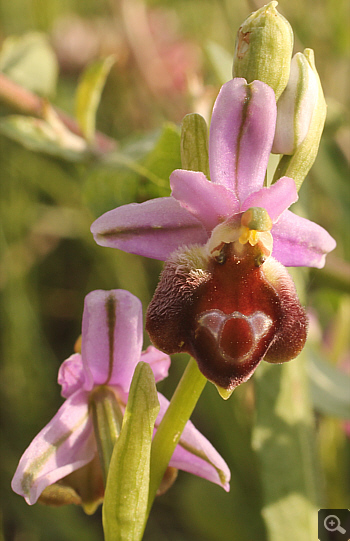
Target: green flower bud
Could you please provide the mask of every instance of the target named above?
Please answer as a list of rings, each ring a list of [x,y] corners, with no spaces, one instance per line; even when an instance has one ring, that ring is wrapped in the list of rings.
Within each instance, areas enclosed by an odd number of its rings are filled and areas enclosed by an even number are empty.
[[[250,83],[255,80],[263,81],[274,89],[277,101],[288,83],[293,44],[293,33],[289,22],[276,11],[277,1],[272,1],[249,16],[238,31],[233,66],[233,77],[243,77]]]
[[[327,108],[320,80],[315,66],[313,49],[305,49],[304,54],[298,53],[292,60],[291,77],[285,92],[281,97],[281,103],[278,103],[278,114],[273,152],[284,153],[275,172],[274,182],[282,176],[287,176],[293,178],[298,190],[316,158],[325,121]],[[286,132],[284,137],[281,130]],[[286,139],[282,145],[282,138]]]
[[[292,155],[304,140],[309,130],[312,117],[317,102],[318,92],[318,80],[305,55],[301,53],[297,53],[293,58],[291,64],[290,75],[288,83],[277,104],[277,115],[275,136],[272,151],[274,153]]]

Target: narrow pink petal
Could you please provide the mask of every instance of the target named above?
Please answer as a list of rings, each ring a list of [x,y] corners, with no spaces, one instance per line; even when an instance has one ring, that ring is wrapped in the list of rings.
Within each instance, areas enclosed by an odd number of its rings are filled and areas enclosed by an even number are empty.
[[[170,177],[170,183],[172,190],[172,196],[180,202],[181,206],[187,210],[200,221],[209,233],[218,224],[234,213],[239,211],[239,203],[234,193],[223,186],[209,181],[203,173],[194,171],[180,170],[175,170]]]
[[[143,335],[142,328],[142,306],[139,299],[127,291],[123,290],[113,290],[109,291],[97,290],[88,294],[85,299],[82,328],[82,356],[84,364],[89,370],[91,374],[91,380],[90,389],[94,385],[104,384],[119,385],[124,391],[128,391],[136,364],[140,361]]]
[[[297,201],[298,195],[294,180],[288,177],[283,177],[274,184],[269,187],[262,188],[248,196],[242,205],[241,210],[244,211],[251,207],[262,207],[266,209],[272,221],[276,222],[282,213],[293,203]]]
[[[88,393],[84,391],[78,391],[65,401],[51,421],[45,427],[34,439],[22,456],[12,481],[12,489],[17,493],[23,496],[30,505],[35,503],[44,489],[58,480],[88,463],[92,460],[96,452],[96,445],[93,433],[92,423],[88,414]]]
[[[298,216],[287,210],[281,216],[276,224],[272,227],[273,243],[273,250],[272,255],[285,266],[304,266],[322,268],[325,263],[325,255],[335,248],[336,244],[335,240],[322,227],[307,219]]]
[[[149,363],[151,367],[154,374],[156,383],[165,379],[168,375],[168,371],[170,367],[171,361],[170,357],[166,354],[159,350],[153,346],[149,346],[146,350],[142,352],[141,357],[141,361]]]
[[[260,81],[255,81],[248,85],[244,79],[236,78],[223,85],[214,106],[210,129],[209,154],[211,180],[215,183],[223,185],[230,190],[233,190],[237,198],[242,202],[252,193],[260,189],[263,185],[268,160],[274,136],[276,117],[275,95],[271,87]]]
[[[58,376],[58,382],[62,387],[61,393],[63,397],[67,398],[77,391],[77,390],[85,388],[86,376],[81,355],[78,352],[72,355],[62,363],[59,369]]]
[[[206,479],[221,486],[227,491],[229,491],[230,471],[227,465],[223,459],[207,439],[196,429],[191,421],[188,421],[178,444],[168,465],[174,467]],[[158,392],[158,397],[160,404],[160,410],[156,422],[156,426],[158,426],[169,404],[168,400]]]
[[[150,200],[140,204],[135,203],[119,207],[106,213],[97,219],[91,226],[91,231],[98,245],[121,249],[125,251],[160,260],[166,260],[171,253],[183,244],[205,243],[208,237],[203,225],[191,214],[186,210],[172,197],[167,197]]]

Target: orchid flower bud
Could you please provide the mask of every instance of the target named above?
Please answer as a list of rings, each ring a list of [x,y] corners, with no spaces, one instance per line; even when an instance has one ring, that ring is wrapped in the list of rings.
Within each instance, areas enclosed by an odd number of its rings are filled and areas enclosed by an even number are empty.
[[[272,149],[272,153],[292,155],[303,141],[308,133],[313,113],[317,102],[318,90],[318,84],[317,77],[310,65],[307,58],[304,54],[299,52],[292,58],[289,81],[285,89],[277,103],[277,115],[275,135]]]
[[[288,83],[293,44],[293,33],[289,22],[276,11],[277,1],[272,1],[249,16],[238,30],[233,65],[233,77],[244,77],[249,84],[256,79],[262,81],[273,87],[277,101]]]
[[[286,88],[277,104],[277,114],[276,129],[272,152],[283,154],[275,173],[274,181],[285,175],[294,179],[298,190],[314,162],[317,154],[326,116],[326,105],[320,80],[315,66],[313,49],[305,49],[304,54],[298,53],[294,56],[291,65],[290,79]]]

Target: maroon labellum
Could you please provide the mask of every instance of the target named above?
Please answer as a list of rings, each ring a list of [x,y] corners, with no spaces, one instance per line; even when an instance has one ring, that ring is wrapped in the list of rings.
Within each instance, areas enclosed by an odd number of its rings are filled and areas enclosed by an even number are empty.
[[[261,360],[266,356],[265,360],[279,363],[288,361],[298,355],[305,343],[307,330],[307,318],[297,296],[294,283],[284,267],[270,256],[273,244],[265,241],[269,233],[261,233],[235,225],[236,233],[232,235],[233,242],[222,242],[213,248],[211,240],[206,247],[193,247],[175,252],[165,266],[157,289],[148,309],[146,327],[154,344],[168,354],[185,351],[195,358],[202,373],[210,380],[220,387],[230,391],[250,377]],[[227,226],[224,233],[227,237]]]

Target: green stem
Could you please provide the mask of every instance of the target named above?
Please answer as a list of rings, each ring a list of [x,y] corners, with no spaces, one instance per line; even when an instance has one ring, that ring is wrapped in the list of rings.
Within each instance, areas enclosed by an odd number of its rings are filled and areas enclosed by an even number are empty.
[[[169,462],[176,447],[186,424],[189,419],[204,388],[207,380],[199,370],[195,360],[191,358],[179,383],[175,391],[168,408],[161,422],[158,427],[152,443],[150,473],[150,481],[148,505],[148,513],[150,512],[156,493],[161,482]]]

